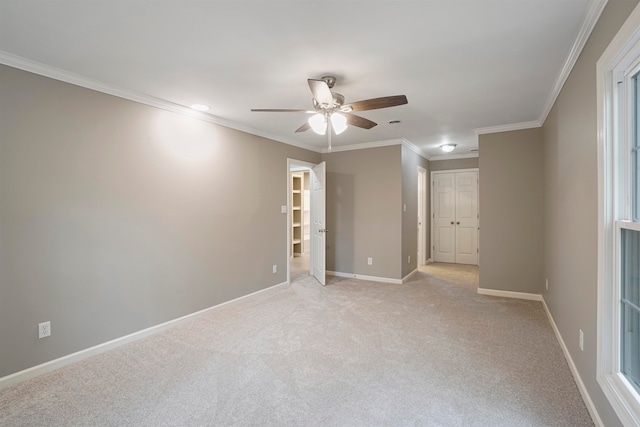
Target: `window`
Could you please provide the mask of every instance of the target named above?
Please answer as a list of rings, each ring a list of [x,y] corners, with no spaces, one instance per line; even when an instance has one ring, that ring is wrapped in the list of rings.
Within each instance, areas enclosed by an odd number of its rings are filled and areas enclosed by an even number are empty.
[[[613,167],[620,172],[620,181],[617,185],[619,206],[616,236],[619,243],[619,252],[614,261],[619,267],[619,281],[616,285],[620,290],[620,371],[635,390],[640,392],[640,232],[637,227],[640,222],[640,164],[638,160],[640,145],[640,72],[634,69],[630,77],[618,83],[618,97],[623,100],[627,98],[631,101],[626,105],[622,105],[618,113],[620,126],[630,130],[625,138],[625,132],[620,132],[618,141],[612,142],[619,147],[620,155]]]
[[[640,392],[640,231],[623,228],[621,232],[621,319],[621,372],[636,390]]]
[[[597,63],[598,105],[599,228],[598,253],[598,382],[624,425],[640,425],[640,8],[636,8]]]
[[[617,122],[620,129],[617,140],[611,141],[618,149],[618,156],[613,165],[614,173],[618,173],[619,178],[615,186],[618,209],[614,216],[617,217],[615,237],[620,250],[614,258],[614,263],[619,271],[614,286],[618,287],[620,294],[619,330],[620,348],[620,371],[635,390],[640,392],[640,353],[639,349],[640,337],[640,234],[638,227],[640,220],[640,188],[639,184],[640,172],[638,159],[640,144],[640,72],[634,68],[627,78],[622,79],[626,73],[619,69],[619,78],[617,92],[620,107],[617,113]],[[630,101],[623,104],[626,98]]]

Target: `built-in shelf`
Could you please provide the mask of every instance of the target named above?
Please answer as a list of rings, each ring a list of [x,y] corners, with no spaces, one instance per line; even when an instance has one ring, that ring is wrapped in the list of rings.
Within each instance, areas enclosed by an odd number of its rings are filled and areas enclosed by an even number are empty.
[[[290,174],[291,182],[291,204],[291,256],[298,256],[302,254],[304,249],[303,246],[303,195],[302,195],[304,188],[304,172],[294,172]]]

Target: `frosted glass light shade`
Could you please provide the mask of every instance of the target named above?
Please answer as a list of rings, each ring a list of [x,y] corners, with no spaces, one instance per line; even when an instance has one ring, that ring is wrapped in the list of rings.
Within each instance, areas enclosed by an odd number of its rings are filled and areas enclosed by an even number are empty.
[[[333,113],[331,116],[331,120],[332,126],[337,136],[343,132],[347,129],[347,120],[345,116],[339,113]]]
[[[308,119],[308,122],[314,132],[321,135],[325,135],[327,126],[325,117],[321,114],[315,114]]]
[[[455,149],[456,145],[457,144],[445,144],[440,147],[443,151],[448,153],[453,151]]]

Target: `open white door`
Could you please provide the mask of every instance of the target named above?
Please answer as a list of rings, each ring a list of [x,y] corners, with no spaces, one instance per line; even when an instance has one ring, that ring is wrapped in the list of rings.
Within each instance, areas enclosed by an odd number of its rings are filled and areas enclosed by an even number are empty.
[[[311,243],[311,273],[322,285],[326,284],[325,274],[326,268],[326,213],[325,209],[326,197],[325,185],[326,181],[326,162],[322,162],[311,169]]]

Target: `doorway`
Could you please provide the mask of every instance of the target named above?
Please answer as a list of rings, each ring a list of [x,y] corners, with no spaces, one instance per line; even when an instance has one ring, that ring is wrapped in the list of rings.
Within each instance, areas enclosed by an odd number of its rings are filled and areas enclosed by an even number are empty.
[[[289,173],[289,205],[288,209],[290,218],[288,222],[290,227],[289,238],[289,262],[292,281],[309,274],[310,236],[310,169],[306,167],[294,166],[290,166]]]
[[[287,261],[287,279],[289,283],[304,277],[313,276],[323,286],[326,282],[326,244],[325,203],[326,171],[325,162],[314,164],[293,159],[287,159]]]
[[[425,230],[426,222],[426,199],[427,173],[425,169],[418,167],[417,172],[418,186],[418,212],[417,223],[418,236],[417,240],[418,244],[417,258],[417,263],[418,267],[422,266],[426,264],[427,256],[426,234]]]
[[[479,257],[478,240],[479,231],[478,198],[478,169],[466,169],[460,170],[431,172],[432,190],[432,223],[433,261],[440,262],[477,265]]]

